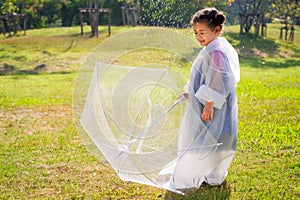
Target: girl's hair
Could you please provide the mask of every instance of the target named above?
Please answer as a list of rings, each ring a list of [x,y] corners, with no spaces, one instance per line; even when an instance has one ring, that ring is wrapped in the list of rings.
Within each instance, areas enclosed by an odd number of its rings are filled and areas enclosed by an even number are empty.
[[[216,10],[218,9],[212,8],[207,8],[200,10],[194,14],[190,22],[192,26],[196,23],[207,23],[208,27],[213,30],[215,27],[220,26],[221,29],[221,31],[224,26],[226,20],[226,16],[223,13],[223,12]]]

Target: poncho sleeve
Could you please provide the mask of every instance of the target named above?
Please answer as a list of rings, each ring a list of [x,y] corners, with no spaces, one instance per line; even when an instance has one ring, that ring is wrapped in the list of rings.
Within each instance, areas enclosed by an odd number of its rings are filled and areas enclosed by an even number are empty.
[[[195,95],[200,102],[205,105],[207,101],[208,102],[213,102],[216,109],[221,109],[223,105],[226,101],[226,97],[227,97],[231,90],[235,88],[235,83],[232,79],[232,73],[230,69],[230,64],[227,58],[223,52],[216,50],[209,52],[208,70],[205,77],[205,83],[197,90]]]

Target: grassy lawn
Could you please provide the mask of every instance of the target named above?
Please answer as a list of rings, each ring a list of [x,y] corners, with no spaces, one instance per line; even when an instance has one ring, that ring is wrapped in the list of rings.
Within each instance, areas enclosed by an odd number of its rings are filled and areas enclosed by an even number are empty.
[[[0,35],[0,199],[191,199],[299,199],[300,195],[300,134],[300,27],[296,27],[295,40],[293,44],[278,40],[280,27],[269,25],[267,39],[237,34],[239,26],[227,26],[224,36],[239,50],[241,67],[241,81],[238,86],[239,116],[239,138],[237,155],[229,170],[229,176],[221,186],[205,186],[184,196],[174,194],[164,190],[133,183],[124,182],[119,179],[104,158],[97,159],[84,147],[75,127],[72,110],[72,98],[74,85],[79,67],[91,50],[108,37],[106,27],[100,27],[100,38],[90,38],[86,26],[84,37],[80,37],[80,27],[33,30],[28,31],[26,36],[19,36],[8,38]],[[187,77],[190,69],[189,65],[174,59],[182,74]],[[112,27],[113,34],[132,29],[128,27]],[[151,50],[151,57],[156,58],[163,52]],[[193,37],[192,30],[182,29],[182,33]],[[126,62],[133,63],[132,59]]]

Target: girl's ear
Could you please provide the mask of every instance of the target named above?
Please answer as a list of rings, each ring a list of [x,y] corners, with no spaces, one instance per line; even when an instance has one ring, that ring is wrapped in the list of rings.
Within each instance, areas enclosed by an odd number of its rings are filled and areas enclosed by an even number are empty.
[[[218,25],[215,29],[215,33],[219,33],[221,31],[221,27],[219,26]]]

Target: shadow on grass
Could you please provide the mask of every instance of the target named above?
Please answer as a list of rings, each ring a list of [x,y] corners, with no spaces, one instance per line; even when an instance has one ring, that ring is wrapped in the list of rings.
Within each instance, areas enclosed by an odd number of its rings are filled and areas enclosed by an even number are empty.
[[[72,39],[72,40],[67,48],[61,52],[65,53],[72,49],[76,43],[78,38],[84,39],[97,38],[97,36],[93,36],[92,37],[91,32],[86,32],[88,33],[83,33],[83,35],[80,34],[82,33],[78,33],[70,34],[70,35]],[[99,30],[98,33],[98,38],[107,38],[109,37],[108,32],[106,36],[105,34],[105,30]]]
[[[231,189],[230,188],[230,184],[225,181],[224,181],[222,185],[214,186],[206,185],[202,185],[199,189],[191,190],[184,191],[186,195],[182,195],[171,192],[167,192],[164,199],[167,200],[211,200],[216,200],[214,199],[221,200],[226,200],[230,198]]]
[[[287,68],[291,67],[300,66],[300,60],[286,59],[282,62],[274,61],[268,61],[262,58],[258,58],[245,56],[241,55],[240,58],[240,62],[247,66],[255,68],[271,68],[278,69]]]
[[[17,69],[17,67],[5,63],[3,67],[0,67],[0,76],[11,75],[35,75],[42,74],[42,73],[46,67],[46,65],[44,64],[39,65],[34,68],[35,69],[23,70]],[[50,72],[50,74],[68,74],[72,72],[60,71],[58,72]]]
[[[225,33],[226,37],[231,44],[235,47],[239,54],[240,59],[240,63],[247,66],[255,68],[286,68],[291,67],[300,66],[300,61],[296,59],[277,59],[281,61],[275,61],[277,60],[271,61],[265,58],[274,57],[279,57],[280,49],[280,45],[272,39],[265,39],[261,37],[256,37],[252,34],[245,34],[241,35],[236,33]],[[285,44],[286,48],[291,50],[292,52],[299,53],[299,51],[294,45],[290,44]]]
[[[253,57],[262,56],[274,56],[278,55],[279,51],[279,44],[276,44],[275,40],[271,39],[265,39],[261,37],[256,37],[252,34],[244,34],[230,33],[226,33],[225,35],[227,39],[228,39],[230,43],[234,44],[234,47],[238,50],[241,55]]]
[[[98,38],[96,37],[98,36],[92,36],[92,35],[91,31],[87,31],[85,30],[82,36],[79,28],[78,30],[80,31],[78,33],[68,34],[71,35],[73,37],[80,37],[91,38],[95,38],[93,37]],[[98,29],[98,35],[100,36],[97,37],[105,37],[109,37],[108,32],[107,26],[105,29]]]

